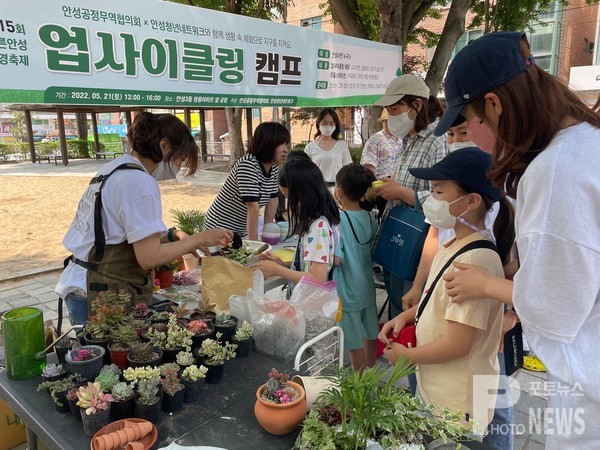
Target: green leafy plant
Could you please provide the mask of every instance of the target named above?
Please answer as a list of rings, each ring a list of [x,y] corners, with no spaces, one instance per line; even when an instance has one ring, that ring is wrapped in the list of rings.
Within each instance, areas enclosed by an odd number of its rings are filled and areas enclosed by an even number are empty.
[[[249,339],[252,337],[253,333],[253,328],[251,324],[244,320],[234,335],[234,340],[240,341],[244,341]]]
[[[121,325],[111,333],[111,349],[117,351],[125,351],[131,349],[133,345],[138,338],[137,333],[134,329],[132,324],[125,324]]]
[[[186,306],[188,302],[183,302],[179,305],[175,305],[171,306],[172,315],[173,314],[174,314],[178,320],[184,318],[190,314],[194,310],[186,308]]]
[[[190,382],[194,382],[205,378],[208,369],[204,365],[199,366],[192,364],[184,369],[182,373],[182,379]]]
[[[152,321],[161,321],[168,320],[169,316],[169,313],[165,311],[154,311],[150,317],[151,322]]]
[[[221,313],[223,314],[217,314],[215,317],[214,322],[216,325],[223,326],[229,326],[235,324],[235,320],[229,315],[225,313]]]
[[[206,215],[205,213],[194,209],[190,210],[184,210],[172,209],[171,211],[172,217],[176,222],[179,228],[180,229],[189,235],[201,232],[203,227],[204,222]]]
[[[334,368],[335,375],[327,377],[334,385],[320,394],[316,401],[316,407],[312,409],[303,423],[303,430],[296,442],[296,447],[305,449],[318,448],[347,449],[365,448],[368,439],[378,440],[384,448],[397,448],[402,444],[421,444],[424,434],[445,440],[458,440],[468,430],[459,423],[464,414],[443,409],[440,417],[431,416],[432,407],[428,407],[417,397],[413,397],[405,390],[394,386],[396,382],[415,370],[406,360],[400,359],[387,380],[387,371],[376,367],[367,369],[360,373],[346,367],[340,369]]]
[[[176,361],[178,365],[183,366],[189,366],[195,363],[195,358],[191,352],[182,352],[184,351],[180,352],[176,355]]]
[[[101,389],[104,391],[111,391],[114,385],[119,382],[120,376],[112,372],[106,371],[108,372],[101,373],[96,377],[95,382],[100,383]]]
[[[93,339],[98,340],[108,339],[116,329],[130,320],[130,316],[126,314],[131,302],[131,294],[123,289],[116,291],[106,291],[100,292],[96,298],[92,301],[90,306],[93,314],[91,317],[86,329]]]
[[[216,333],[216,340],[211,339],[207,339],[202,342],[201,346],[198,350],[199,355],[201,355],[205,364],[214,366],[223,364],[230,359],[236,356],[237,345],[229,342],[221,343],[220,340],[222,333]]]
[[[129,358],[137,362],[146,363],[154,360],[158,355],[158,353],[154,351],[154,349],[151,343],[147,342],[148,343],[138,343],[133,346],[129,354]]]
[[[112,388],[111,393],[113,397],[114,401],[124,401],[128,400],[133,397],[134,393],[134,383],[118,382]]]
[[[37,391],[44,390],[48,391],[52,399],[57,406],[64,406],[57,394],[61,392],[64,392],[73,387],[77,384],[81,383],[82,379],[80,375],[76,373],[68,376],[60,380],[54,381],[46,381],[38,385]]]
[[[185,387],[180,381],[176,370],[170,369],[166,369],[164,372],[164,377],[161,382],[161,389],[167,394],[172,397],[181,390]]]
[[[157,403],[159,399],[158,395],[160,380],[159,376],[158,378],[152,378],[141,380],[140,381],[137,388],[138,395],[137,402],[144,405],[151,405]]]
[[[157,266],[154,270],[159,272],[164,271],[173,270],[177,268],[179,264],[177,261],[172,261],[172,262]]]
[[[124,370],[123,377],[128,381],[138,384],[143,380],[156,379],[160,381],[160,369],[154,367],[146,366],[144,367],[138,367],[134,368],[130,367]]]
[[[198,304],[194,311],[193,315],[203,320],[208,319],[210,315],[214,314],[214,309],[217,305],[214,303],[210,303],[208,299],[199,299]]]
[[[80,387],[77,394],[78,400],[77,404],[80,408],[85,409],[85,413],[88,415],[96,414],[100,411],[108,409],[113,399],[111,394],[104,393],[99,382],[93,382],[95,383],[88,382],[88,385]]]
[[[193,333],[189,331],[185,327],[178,325],[176,316],[174,314],[170,314],[166,332],[162,332],[151,328],[147,331],[145,335],[153,345],[159,348],[169,350],[180,348],[190,351],[191,349],[192,339]]]

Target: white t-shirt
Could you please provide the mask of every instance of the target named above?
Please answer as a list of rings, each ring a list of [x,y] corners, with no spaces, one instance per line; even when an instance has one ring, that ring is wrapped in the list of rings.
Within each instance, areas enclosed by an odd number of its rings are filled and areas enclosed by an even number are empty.
[[[517,194],[516,224],[517,244],[520,260],[520,267],[514,279],[513,302],[524,327],[530,347],[546,366],[548,375],[547,393],[548,399],[546,449],[587,449],[598,448],[600,444],[600,339],[600,130],[584,123],[560,131],[546,148],[529,165],[519,183]],[[559,420],[570,415],[572,419],[571,427],[560,428]]]
[[[326,182],[334,182],[338,171],[345,165],[353,162],[347,145],[343,140],[337,140],[334,146],[331,150],[324,150],[319,147],[317,141],[313,141],[306,145],[305,151],[320,169]]]
[[[138,160],[129,155],[125,155],[106,164],[96,175],[107,174],[120,165],[126,163],[137,164],[143,171],[132,169],[118,170],[108,178],[102,190],[102,220],[106,238],[106,244],[133,243],[157,233],[166,234],[166,227],[162,220],[162,210],[160,192],[157,182],[145,170]],[[63,240],[64,247],[77,258],[86,262],[94,243],[94,207],[95,195],[101,183],[94,183],[87,188],[80,201],[74,218]],[[69,293],[78,290],[86,292],[86,269],[74,263],[70,262],[58,281],[55,291],[62,299]]]

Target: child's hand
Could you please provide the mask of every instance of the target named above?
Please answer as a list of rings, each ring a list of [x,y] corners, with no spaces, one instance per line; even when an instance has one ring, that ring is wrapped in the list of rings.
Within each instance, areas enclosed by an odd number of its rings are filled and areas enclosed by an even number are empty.
[[[271,276],[279,274],[279,269],[283,266],[274,261],[260,261],[250,266],[251,270],[260,270],[263,274],[265,278]]]
[[[406,324],[406,320],[401,316],[403,315],[399,315],[390,321],[384,324],[377,338],[383,343],[387,345],[391,342],[388,338],[389,331],[393,331],[393,336],[397,337],[399,333]]]
[[[389,364],[395,365],[398,360],[401,356],[407,357],[408,352],[408,348],[399,343],[392,342],[386,346],[383,352],[384,357],[391,363]]]
[[[413,284],[409,291],[402,297],[403,310],[407,310],[416,305],[420,302],[421,294],[421,289],[417,287]]]
[[[259,255],[258,258],[259,260],[270,261],[276,262],[278,264],[283,265],[283,261],[272,252],[268,251],[269,252],[264,252]]]

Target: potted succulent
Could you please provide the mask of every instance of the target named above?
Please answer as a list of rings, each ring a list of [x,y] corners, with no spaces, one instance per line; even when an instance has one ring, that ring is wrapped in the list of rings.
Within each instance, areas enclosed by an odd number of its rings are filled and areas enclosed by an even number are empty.
[[[188,352],[180,351],[176,356],[176,363],[183,369],[191,365],[195,364],[196,360],[196,359],[192,353],[193,352]]]
[[[217,384],[222,378],[224,371],[226,361],[236,356],[236,351],[237,346],[228,342],[220,343],[221,333],[216,333],[216,340],[210,339],[203,341],[201,346],[196,350],[198,355],[202,358],[203,364],[207,367],[208,371],[206,375],[206,382],[209,384]]]
[[[67,391],[82,381],[80,374],[74,373],[64,378],[53,381],[45,381],[38,385],[37,391],[44,390],[44,389],[48,391],[54,403],[56,410],[61,413],[66,413],[70,411],[66,398]]]
[[[113,420],[118,420],[133,417],[134,415],[134,383],[118,382],[112,388],[111,393],[113,398],[113,402],[111,406],[111,411],[110,415]]]
[[[137,336],[141,338],[143,332],[147,330],[150,326],[152,322],[149,318],[133,318],[132,322],[132,326],[133,328],[136,332]]]
[[[159,323],[167,323],[169,318],[169,312],[167,311],[156,311],[156,310],[151,313],[150,318],[152,325]]]
[[[137,367],[150,366],[155,367],[159,365],[161,361],[163,353],[162,350],[153,347],[151,343],[146,342],[144,343],[139,343],[135,344],[127,356],[130,367],[136,368]]]
[[[177,412],[182,408],[185,394],[185,387],[180,380],[176,369],[168,368],[164,368],[164,376],[161,381],[161,390],[167,395],[163,395],[162,410],[166,412],[173,413]]]
[[[173,262],[161,265],[155,268],[154,271],[155,280],[159,280],[161,289],[167,288],[172,286],[173,281],[174,271],[179,265],[178,261],[173,261]]]
[[[217,304],[210,303],[208,299],[203,300],[199,298],[197,307],[194,310],[190,317],[191,321],[198,320],[202,320],[206,322],[210,321],[216,316],[216,312],[214,310]]]
[[[253,328],[251,324],[244,320],[233,336],[233,343],[237,345],[237,357],[245,358],[249,356],[252,342]]]
[[[306,413],[305,392],[303,388],[298,384],[291,381],[288,373],[280,373],[277,369],[273,368],[269,374],[267,382],[258,389],[256,395],[257,399],[255,405],[255,415],[258,421],[265,430],[271,434],[280,435],[288,434],[295,430],[303,419]]]
[[[69,389],[66,393],[66,400],[69,408],[72,414],[77,421],[82,421],[81,412],[81,408],[77,404],[78,400],[77,393],[79,390],[79,386],[76,386]]]
[[[238,319],[234,316],[226,314],[217,314],[212,321],[215,328],[215,333],[222,333],[222,340],[226,342],[230,342],[235,332],[238,323]]]
[[[162,392],[159,393],[160,376],[159,376],[149,378],[140,380],[137,386],[137,395],[135,398],[135,404],[134,413],[135,417],[147,420],[155,424],[159,419],[161,407],[161,400]]]
[[[184,402],[195,402],[197,399],[203,382],[206,376],[207,369],[204,365],[199,366],[192,364],[183,370],[181,378],[185,386]]]
[[[112,362],[122,368],[127,368],[129,364],[127,356],[135,344],[139,341],[137,333],[131,324],[125,324],[120,326],[111,333],[111,341],[108,345]]]
[[[99,374],[94,381],[100,383],[101,388],[103,391],[110,392],[116,383],[117,384],[120,380],[120,373],[115,373],[111,371],[104,371]],[[104,367],[109,367],[108,365]]]
[[[82,409],[81,413],[84,431],[87,436],[92,437],[99,430],[110,422],[110,404],[113,400],[111,394],[104,393],[99,382],[94,383],[88,382],[87,386],[81,386],[77,394],[78,399],[77,405]]]
[[[146,332],[146,336],[154,346],[163,350],[163,362],[175,362],[176,354],[183,350],[187,351],[191,351],[192,338],[191,340],[192,333],[185,328],[177,324],[177,319],[174,314],[170,314],[169,320],[166,332],[155,331],[152,327]]]
[[[147,379],[156,378],[160,379],[161,373],[161,369],[158,367],[153,367],[147,366],[145,367],[138,367],[136,368],[130,367],[123,371],[123,378],[127,381],[132,382],[137,385],[141,381]]]
[[[48,363],[43,369],[41,375],[44,381],[56,381],[60,379],[65,378],[68,374],[68,370],[66,365],[60,364]]]
[[[88,380],[94,380],[99,373],[102,367],[105,350],[103,347],[94,345],[88,345],[76,348],[69,351],[65,357],[71,373],[79,373],[84,378]]]
[[[195,319],[197,320],[192,320],[187,324],[187,329],[193,333],[192,340],[192,348],[194,349],[200,346],[203,340],[214,337],[215,328],[212,324],[208,323],[201,319]]]
[[[144,342],[150,342],[150,338],[148,336],[149,331],[153,331],[164,332],[166,333],[168,326],[168,317],[166,322],[152,322],[150,326],[142,333],[141,340]]]
[[[346,450],[358,448],[365,448],[370,444],[379,448],[395,448],[426,449],[424,435],[444,441],[457,440],[467,431],[460,423],[465,413],[454,412],[441,407],[435,417],[431,413],[434,407],[425,406],[420,398],[411,396],[405,389],[400,389],[395,386],[396,382],[413,371],[411,365],[405,361],[399,360],[390,376],[389,371],[376,367],[366,369],[361,373],[346,367],[335,369],[336,374],[327,377],[335,387],[330,387],[320,393],[315,404],[302,424],[302,430],[297,439],[295,448],[317,448],[324,442],[329,442],[332,448]],[[457,448],[456,443],[450,448]]]
[[[179,305],[173,305],[170,307],[171,313],[175,315],[177,319],[177,323],[180,325],[185,326],[189,323],[189,316],[193,310],[186,308],[187,302],[183,302]]]
[[[132,308],[131,312],[131,316],[132,315],[134,319],[143,319],[147,318],[151,315],[152,311],[152,310],[149,305],[148,305],[144,303],[138,303]]]

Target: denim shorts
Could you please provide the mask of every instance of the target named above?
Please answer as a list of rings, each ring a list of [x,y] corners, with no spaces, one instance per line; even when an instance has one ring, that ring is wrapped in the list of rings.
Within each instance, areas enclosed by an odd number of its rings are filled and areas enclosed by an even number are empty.
[[[68,311],[70,324],[73,325],[85,325],[88,319],[88,310],[87,297],[73,294],[74,293],[69,293],[65,298],[65,303]]]

